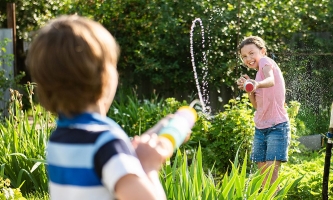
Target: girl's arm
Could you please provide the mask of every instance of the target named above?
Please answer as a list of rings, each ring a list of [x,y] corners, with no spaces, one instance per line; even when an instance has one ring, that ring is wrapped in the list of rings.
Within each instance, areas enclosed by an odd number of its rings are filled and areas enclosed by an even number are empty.
[[[251,103],[254,109],[257,109],[257,105],[255,97],[255,92],[251,92],[247,94],[249,95],[248,96]]]
[[[263,68],[263,74],[264,72],[265,79],[259,82],[257,82],[256,87],[257,88],[266,88],[271,87],[275,85],[274,75],[273,71],[272,66],[268,65],[265,65]]]
[[[255,87],[254,91],[258,88],[267,88],[271,87],[275,85],[274,75],[273,71],[272,66],[268,65],[266,65],[263,67],[263,71],[265,78],[264,80],[260,81],[259,82],[255,81]],[[249,98],[251,103],[256,110],[257,106],[255,98],[255,92],[250,92],[249,94],[248,92]]]

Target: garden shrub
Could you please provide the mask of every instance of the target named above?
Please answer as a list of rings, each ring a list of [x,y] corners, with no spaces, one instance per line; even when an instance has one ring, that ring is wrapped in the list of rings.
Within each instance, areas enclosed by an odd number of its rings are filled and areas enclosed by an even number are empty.
[[[186,101],[180,102],[172,98],[163,99],[156,96],[150,99],[139,100],[134,93],[130,94],[131,95],[118,94],[116,100],[112,104],[107,114],[111,118],[120,125],[129,136],[132,137],[136,135],[140,135],[153,126],[161,119],[170,113],[174,113],[177,109],[183,105],[188,105]]]
[[[284,175],[289,174],[293,178],[297,178],[303,176],[302,180],[297,184],[297,186],[290,190],[288,195],[288,199],[295,200],[306,200],[321,199],[322,194],[323,174],[325,159],[325,152],[321,151],[309,152],[296,153],[291,155],[290,159],[287,163],[283,164],[279,174]],[[333,194],[333,174],[330,172],[328,183],[328,195],[330,198]]]
[[[226,111],[218,113],[209,120],[202,118],[197,122],[195,129],[193,129],[193,139],[194,141],[198,140],[202,146],[204,165],[206,169],[212,166],[216,169],[217,174],[224,173],[230,166],[230,160],[233,160],[239,147],[240,151],[239,158],[245,158],[245,152],[251,152],[251,142],[254,131],[253,111],[247,97],[243,96],[242,98],[231,99],[228,104],[224,105]]]
[[[297,135],[299,136],[303,136],[317,134],[323,134],[327,132],[329,126],[330,116],[331,109],[330,108],[331,105],[323,106],[325,105],[319,105],[318,107],[320,111],[314,111],[314,109],[310,106],[305,105],[307,104],[301,104],[300,110],[296,120],[297,120],[297,131],[298,129]]]

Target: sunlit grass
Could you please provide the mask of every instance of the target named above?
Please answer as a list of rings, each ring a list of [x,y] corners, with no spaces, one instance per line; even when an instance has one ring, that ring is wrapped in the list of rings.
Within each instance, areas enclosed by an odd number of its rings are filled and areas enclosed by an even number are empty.
[[[208,171],[206,173],[202,167],[202,154],[200,146],[192,160],[192,164],[188,165],[186,154],[181,154],[179,150],[172,164],[169,160],[163,167],[160,178],[167,195],[168,199],[177,200],[218,200],[241,199],[255,200],[278,199],[283,199],[287,197],[288,191],[296,185],[301,179],[301,177],[296,178],[292,178],[287,174],[279,176],[279,177],[272,185],[266,184],[262,187],[265,177],[268,177],[266,182],[270,182],[272,172],[271,168],[267,169],[262,175],[259,171],[253,174],[247,174],[247,163],[245,158],[241,166],[237,164],[237,157],[234,163],[232,163],[232,169],[224,174],[223,178],[219,181]],[[278,186],[282,189],[276,193]]]
[[[9,178],[11,181],[11,185],[15,188],[20,188],[23,194],[33,191],[38,192],[48,192],[47,178],[45,165],[45,150],[49,135],[54,126],[54,117],[39,106],[32,106],[32,113],[30,121],[27,113],[22,110],[22,95],[17,91],[11,89],[11,97],[9,109],[9,116],[4,122],[0,124],[0,135],[1,139],[0,146],[0,162],[4,169],[4,178]],[[27,89],[31,96],[32,90]]]

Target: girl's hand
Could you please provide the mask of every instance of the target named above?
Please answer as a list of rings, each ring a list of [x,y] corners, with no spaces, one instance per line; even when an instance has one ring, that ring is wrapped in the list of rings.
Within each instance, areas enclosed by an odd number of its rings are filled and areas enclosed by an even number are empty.
[[[251,82],[253,85],[254,86],[252,91],[246,93],[253,93],[258,87],[259,83],[256,81],[252,79],[247,79],[247,81]]]
[[[244,83],[248,80],[250,79],[248,75],[244,74],[246,75],[242,75],[239,79],[238,78],[236,83],[237,83],[239,89],[244,90]]]

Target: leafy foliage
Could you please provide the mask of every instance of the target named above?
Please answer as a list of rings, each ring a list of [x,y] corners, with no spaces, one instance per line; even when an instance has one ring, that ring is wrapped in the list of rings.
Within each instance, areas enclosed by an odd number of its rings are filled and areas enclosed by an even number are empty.
[[[200,27],[194,30],[194,52],[198,67],[202,68],[203,59],[202,52],[206,52],[208,63],[209,74],[208,78],[212,89],[223,84],[233,87],[236,78],[242,73],[249,73],[247,69],[239,67],[241,62],[238,58],[236,48],[242,37],[250,35],[260,35],[266,40],[270,52],[279,52],[291,49],[288,45],[293,39],[295,33],[300,32],[307,35],[313,32],[329,32],[333,29],[327,24],[332,23],[332,2],[328,0],[318,1],[313,0],[307,1],[291,1],[285,0],[273,1],[267,0],[241,1],[237,0],[209,1],[182,1],[162,0],[144,1],[140,0],[130,1],[108,0],[89,1],[79,0],[44,0],[37,3],[23,0],[1,0],[1,13],[0,22],[5,23],[5,6],[7,2],[14,2],[16,6],[18,32],[19,38],[29,39],[29,32],[34,31],[48,20],[60,14],[77,14],[95,19],[103,24],[118,40],[122,49],[122,54],[119,65],[121,77],[127,77],[123,81],[128,86],[136,85],[140,87],[146,87],[148,91],[158,88],[160,93],[167,94],[186,84],[188,92],[193,90],[195,85],[193,79],[189,45],[190,27],[193,20],[198,17],[202,19],[206,37],[202,38]],[[314,39],[319,48],[331,49],[329,44],[319,42],[317,35]],[[206,47],[200,46],[204,38]]]
[[[178,101],[173,98],[162,99],[157,96],[154,97],[149,100],[147,99],[143,100],[139,100],[135,94],[129,95],[124,94],[120,93],[122,94],[118,94],[116,99],[111,106],[109,110],[107,115],[121,125],[121,126],[129,136],[142,135],[140,134],[144,132],[153,126],[161,119],[167,115],[176,111],[180,107],[187,104],[185,100],[183,103]]]
[[[39,27],[43,25],[49,20],[60,14],[62,10],[68,6],[70,2],[69,0],[42,0],[37,2],[33,1],[23,0],[0,0],[0,27],[6,27],[7,20],[6,17],[6,11],[7,3],[15,3],[16,22],[17,34],[19,39],[29,40],[31,36],[30,34],[34,31]]]
[[[204,122],[202,121],[197,122],[198,126],[202,130],[193,129],[193,141],[200,141],[205,157],[204,167],[215,166],[219,174],[220,173],[226,171],[230,166],[230,161],[234,158],[240,145],[240,157],[245,158],[245,152],[251,152],[251,142],[254,131],[253,112],[247,97],[243,96],[243,98],[230,100],[228,104],[225,105],[225,111],[219,113],[210,120],[208,120],[203,118]],[[208,126],[202,125],[200,124],[208,124]]]
[[[325,155],[325,151],[305,152],[292,154],[290,157],[290,161],[282,166],[281,171],[280,169],[280,174],[285,175],[289,174],[292,179],[298,177],[303,176],[302,180],[297,184],[297,186],[290,190],[288,195],[288,199],[297,200],[303,200],[321,199],[322,192],[323,170]],[[330,172],[328,183],[328,196],[332,196],[333,194],[332,188],[333,184],[333,174]]]
[[[286,197],[289,190],[295,187],[302,177],[294,178],[290,178],[290,175],[280,176],[272,185],[266,184],[262,187],[265,177],[271,178],[273,170],[268,169],[263,173],[258,172],[254,174],[247,174],[247,163],[245,158],[242,166],[238,165],[238,162],[232,163],[230,173],[226,172],[221,181],[217,181],[211,171],[205,172],[202,164],[203,162],[203,151],[202,153],[200,145],[192,161],[191,165],[187,165],[187,158],[186,153],[182,154],[178,150],[172,166],[168,160],[167,163],[162,169],[160,174],[160,178],[168,199],[186,200],[191,199],[212,199],[216,200],[243,199],[254,199],[258,200],[271,199],[282,199]],[[277,193],[277,188],[280,183],[282,189]]]
[[[27,113],[22,110],[22,95],[17,91],[11,90],[11,101],[9,113],[9,116],[4,123],[0,124],[0,135],[1,139],[0,146],[0,155],[1,153],[0,161],[4,170],[4,178],[10,179],[11,183],[15,188],[20,187],[21,191],[25,194],[32,191],[47,192],[48,190],[46,169],[44,165],[45,161],[45,149],[49,134],[54,127],[54,120],[52,115],[39,106],[33,106],[32,115],[31,113],[32,118],[29,118]],[[32,95],[32,85],[28,85],[27,87],[29,95]]]
[[[21,192],[19,188],[14,188],[14,189],[10,187],[11,182],[10,181],[9,179],[3,179],[4,172],[3,168],[4,169],[3,165],[1,166],[0,179],[0,199],[7,200],[5,199],[20,200],[25,200],[27,199],[23,197]]]

